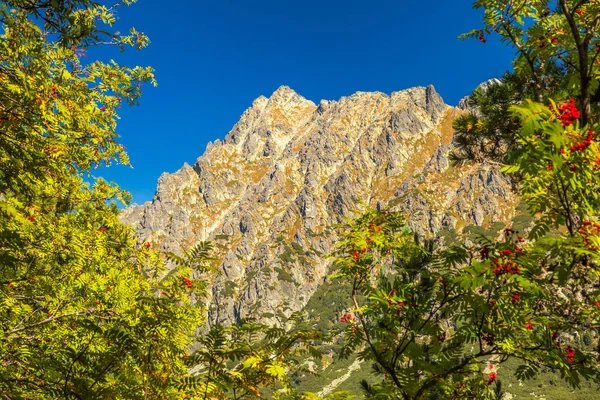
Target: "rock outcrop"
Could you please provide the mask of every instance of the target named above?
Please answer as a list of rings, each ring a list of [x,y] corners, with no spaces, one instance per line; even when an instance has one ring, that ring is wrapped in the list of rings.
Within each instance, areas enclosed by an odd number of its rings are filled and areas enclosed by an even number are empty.
[[[161,175],[153,201],[123,211],[122,220],[134,226],[140,239],[148,240],[166,250],[176,251],[202,240],[213,240],[222,273],[215,277],[210,308],[210,319],[225,323],[249,316],[260,317],[270,322],[281,321],[284,316],[303,307],[329,271],[330,262],[324,257],[334,249],[336,237],[332,226],[353,215],[363,202],[374,207],[390,207],[403,211],[413,229],[424,235],[432,235],[442,229],[461,229],[468,225],[483,225],[510,219],[516,200],[509,183],[494,166],[478,165],[452,166],[448,159],[453,137],[452,119],[463,110],[446,105],[432,86],[412,88],[390,94],[361,92],[335,101],[322,101],[317,105],[284,86],[268,97],[258,97],[222,141],[209,143],[205,152],[193,166],[185,165],[175,173]]]

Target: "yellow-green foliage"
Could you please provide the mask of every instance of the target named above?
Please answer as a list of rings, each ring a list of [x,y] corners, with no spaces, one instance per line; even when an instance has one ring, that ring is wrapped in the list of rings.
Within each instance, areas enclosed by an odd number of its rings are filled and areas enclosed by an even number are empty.
[[[0,4],[0,14],[4,30],[0,43],[0,269],[0,392],[7,398],[49,399],[64,398],[91,399],[156,399],[223,398],[258,394],[259,387],[272,386],[290,391],[287,372],[300,368],[297,355],[321,356],[309,343],[322,336],[304,325],[288,321],[289,329],[273,328],[247,321],[227,328],[215,325],[204,335],[196,336],[196,329],[204,322],[202,304],[208,282],[192,278],[208,271],[213,247],[204,241],[180,255],[156,252],[150,242],[137,242],[131,228],[120,224],[116,200],[127,202],[129,195],[116,185],[90,176],[91,169],[114,162],[129,163],[123,147],[116,142],[116,111],[122,103],[136,104],[142,82],[154,82],[151,68],[125,68],[114,62],[82,64],[80,57],[88,46],[105,43],[142,48],[149,42],[145,36],[132,29],[129,36],[117,36],[106,32],[114,21],[113,10],[86,0],[39,2],[14,0]],[[226,288],[233,293],[235,284]],[[118,6],[134,2],[126,0]]]
[[[8,398],[52,399],[57,398],[183,398],[176,383],[187,370],[183,357],[191,341],[191,335],[201,320],[201,310],[191,306],[190,295],[196,288],[185,283],[192,271],[186,267],[166,276],[163,261],[146,243],[136,244],[130,229],[120,224],[115,200],[126,200],[128,195],[114,185],[88,175],[92,167],[116,161],[127,164],[127,156],[115,139],[116,110],[122,102],[136,103],[142,82],[154,82],[151,68],[126,68],[114,63],[95,62],[83,66],[79,56],[88,46],[103,40],[124,46],[144,47],[148,38],[134,30],[128,36],[120,37],[100,33],[98,24],[113,22],[110,10],[87,1],[52,2],[52,14],[46,2],[14,0],[0,4],[3,32],[0,42],[0,235],[0,392]],[[35,24],[43,19],[48,20],[42,25]]]

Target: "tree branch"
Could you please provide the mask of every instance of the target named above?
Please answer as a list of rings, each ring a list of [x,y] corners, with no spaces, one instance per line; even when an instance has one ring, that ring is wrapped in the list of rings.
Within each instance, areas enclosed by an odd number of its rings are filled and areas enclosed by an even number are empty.
[[[101,312],[113,311],[111,310],[86,309],[82,311],[64,314],[49,317],[41,321],[19,328],[8,331],[5,335],[12,335],[15,333],[30,329],[39,326],[55,321],[70,317],[73,317],[87,315],[93,315],[97,312]]]

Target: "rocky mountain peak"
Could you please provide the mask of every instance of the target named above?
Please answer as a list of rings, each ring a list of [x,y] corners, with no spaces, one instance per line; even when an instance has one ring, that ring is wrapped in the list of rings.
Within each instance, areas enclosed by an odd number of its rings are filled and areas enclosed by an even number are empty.
[[[269,99],[272,102],[276,102],[285,104],[286,103],[301,103],[308,102],[313,103],[303,97],[296,92],[288,86],[283,85],[274,91]]]
[[[252,102],[251,109],[254,109],[259,111],[262,112],[266,106],[269,100],[267,97],[261,95]]]
[[[484,93],[492,87],[502,84],[502,81],[496,78],[492,78],[488,80],[479,84],[477,88],[483,91]],[[457,108],[464,110],[469,110],[473,111],[471,106],[469,103],[469,96],[466,96],[459,101]]]
[[[318,106],[283,85],[268,98],[262,96],[255,100],[224,139],[211,144],[192,167],[185,165],[178,173],[161,175],[154,200],[124,211],[121,218],[136,228],[139,237],[172,252],[206,239],[214,241],[221,274],[214,278],[210,312],[211,320],[228,322],[251,315],[273,322],[303,307],[328,273],[330,265],[326,257],[334,248],[336,237],[333,225],[353,215],[363,201],[374,207],[389,207],[405,213],[412,228],[419,233],[430,236],[441,230],[504,221],[510,216],[516,201],[507,182],[495,167],[478,165],[452,166],[447,159],[452,147],[452,120],[457,110],[446,105],[432,86],[412,88],[392,93],[362,92],[334,101],[321,101]]]

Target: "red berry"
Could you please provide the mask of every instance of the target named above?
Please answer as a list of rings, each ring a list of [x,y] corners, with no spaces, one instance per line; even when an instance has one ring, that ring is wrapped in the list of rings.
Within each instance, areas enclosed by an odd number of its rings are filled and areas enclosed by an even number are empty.
[[[529,330],[533,330],[534,328],[531,322],[531,320],[528,320],[528,322],[526,326],[527,329]]]
[[[567,361],[570,363],[572,363],[574,358],[575,352],[575,350],[570,346],[569,346],[565,349]]]
[[[513,304],[517,304],[519,302],[520,298],[520,297],[519,293],[515,293],[515,295],[514,293],[511,300]]]
[[[178,277],[181,279],[183,284],[188,288],[192,288],[193,284],[193,281],[190,279],[186,277],[182,276]]]

